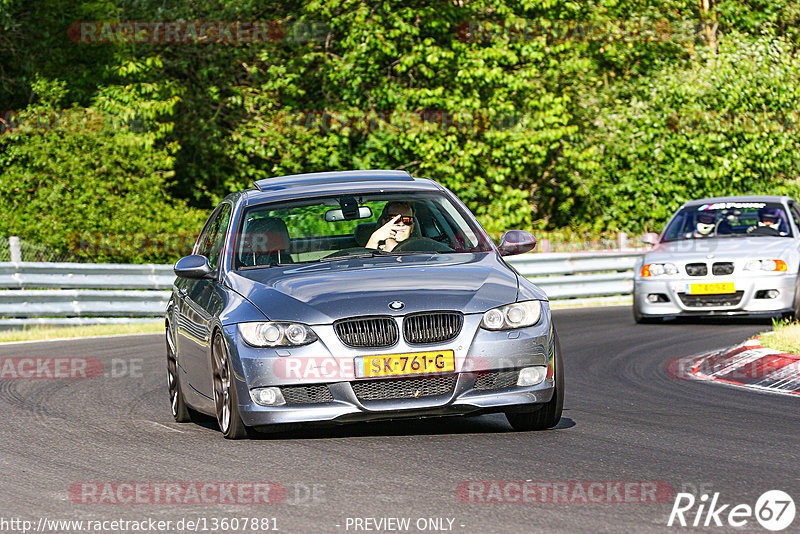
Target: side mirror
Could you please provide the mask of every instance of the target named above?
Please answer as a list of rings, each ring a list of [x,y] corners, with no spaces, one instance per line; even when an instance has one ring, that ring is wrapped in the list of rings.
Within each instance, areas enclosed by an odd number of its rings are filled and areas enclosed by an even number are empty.
[[[192,279],[202,279],[212,277],[213,270],[205,256],[201,255],[188,255],[178,260],[174,266],[175,275],[181,278]]]
[[[504,233],[500,241],[499,249],[501,256],[515,255],[525,253],[534,249],[537,243],[536,238],[529,232],[521,230],[511,230]]]
[[[652,245],[656,245],[658,242],[658,238],[659,238],[658,234],[654,233],[646,233],[648,234],[644,234],[641,238],[641,241],[646,244]]]

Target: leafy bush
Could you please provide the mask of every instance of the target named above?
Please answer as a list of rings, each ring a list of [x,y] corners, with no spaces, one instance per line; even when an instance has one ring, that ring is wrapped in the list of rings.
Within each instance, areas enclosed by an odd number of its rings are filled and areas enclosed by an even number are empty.
[[[582,168],[562,168],[564,175],[585,185],[574,215],[583,220],[591,220],[594,230],[657,230],[682,202],[695,198],[740,194],[796,194],[800,192],[799,128],[796,104],[800,99],[800,59],[788,41],[766,34],[756,39],[737,34],[722,40],[719,55],[705,49],[688,68],[665,65],[663,73],[638,89],[632,98],[609,103],[608,109],[597,118],[591,130],[585,131],[578,145],[595,156]]]
[[[98,261],[131,262],[154,261],[174,261],[181,251],[164,245],[174,242],[174,234],[197,229],[203,214],[187,207],[184,202],[170,198],[166,191],[173,174],[172,167],[177,144],[162,141],[170,126],[159,118],[170,114],[177,97],[145,84],[103,87],[98,93],[93,106],[87,109],[58,110],[55,104],[67,98],[64,83],[40,79],[33,86],[41,100],[21,114],[18,127],[0,136],[0,188],[5,192],[0,198],[0,210],[7,215],[0,220],[0,235],[13,235]],[[149,236],[149,247],[142,248],[141,235]]]

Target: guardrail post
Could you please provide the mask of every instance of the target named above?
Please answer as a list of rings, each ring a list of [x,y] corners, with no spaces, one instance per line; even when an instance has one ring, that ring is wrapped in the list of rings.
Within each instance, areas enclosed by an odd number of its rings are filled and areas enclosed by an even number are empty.
[[[618,247],[621,251],[622,250],[626,249],[628,246],[628,237],[626,233],[624,232],[619,232],[618,237]]]
[[[19,236],[11,236],[8,238],[9,244],[10,254],[10,258],[11,262],[18,263],[22,262],[20,243]]]
[[[551,244],[549,239],[542,239],[539,245],[539,252],[545,253],[549,253],[551,250]]]

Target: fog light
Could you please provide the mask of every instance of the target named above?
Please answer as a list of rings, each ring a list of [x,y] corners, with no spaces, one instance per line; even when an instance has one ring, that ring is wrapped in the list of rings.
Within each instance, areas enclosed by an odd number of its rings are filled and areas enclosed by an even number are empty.
[[[285,400],[279,387],[265,387],[263,388],[255,388],[250,390],[250,394],[253,401],[258,404],[264,406],[277,406],[285,404]]]
[[[520,370],[518,379],[517,386],[532,386],[541,383],[545,378],[547,374],[547,366],[535,366],[533,367],[528,367]]]
[[[778,290],[773,289],[769,290],[759,290],[756,294],[756,299],[773,299],[777,298],[780,294]]]

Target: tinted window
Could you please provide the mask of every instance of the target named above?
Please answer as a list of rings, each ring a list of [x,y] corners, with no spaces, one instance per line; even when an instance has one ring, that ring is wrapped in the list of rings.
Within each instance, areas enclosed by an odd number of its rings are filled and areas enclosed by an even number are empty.
[[[793,203],[791,205],[791,213],[794,220],[795,224],[799,229],[800,227],[800,209],[797,204]]]
[[[664,233],[663,241],[673,241],[677,240],[734,237],[746,236],[751,237],[769,236],[778,237],[790,237],[792,234],[787,212],[782,204],[769,202],[722,202],[718,203],[690,206],[681,209],[669,224]]]
[[[196,254],[201,254],[207,257],[212,268],[216,269],[219,263],[219,259],[224,243],[224,239],[229,225],[231,212],[231,206],[226,203],[221,206],[209,219],[204,230],[199,239],[197,247]]]

